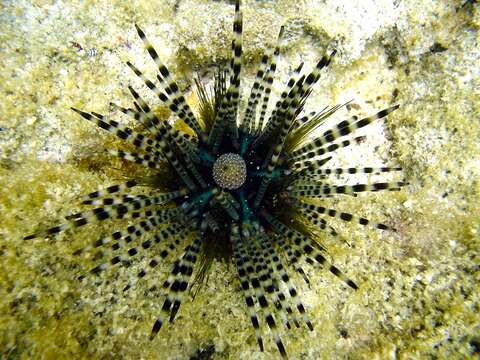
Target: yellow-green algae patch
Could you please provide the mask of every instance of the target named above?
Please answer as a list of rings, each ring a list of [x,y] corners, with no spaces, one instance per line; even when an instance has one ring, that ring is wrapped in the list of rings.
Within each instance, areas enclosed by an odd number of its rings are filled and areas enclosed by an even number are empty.
[[[246,58],[257,59],[265,45],[274,41],[279,25],[286,23],[289,36],[284,63],[314,60],[328,42],[341,51],[310,103],[315,108],[354,97],[362,114],[396,102],[402,106],[377,130],[389,139],[369,139],[365,146],[368,153],[337,159],[344,166],[356,165],[358,160],[400,162],[409,185],[400,193],[368,194],[338,201],[338,207],[395,226],[397,233],[380,232],[336,223],[344,241],[322,238],[335,262],[361,286],[353,293],[322,269],[309,269],[312,286],[300,286],[316,331],[296,330],[284,335],[287,350],[293,359],[362,358],[477,358],[480,346],[479,283],[480,162],[478,5],[454,1],[403,1],[395,8],[395,1],[382,1],[371,7],[364,1],[350,1],[351,12],[328,2],[284,2],[245,1]],[[154,70],[133,31],[134,21],[144,27],[167,64],[177,71],[184,87],[193,69],[204,69],[228,57],[230,26],[234,8],[225,1],[159,1],[155,2],[112,2],[52,3],[40,1],[5,4],[1,17],[0,132],[0,350],[4,358],[113,358],[188,359],[207,347],[214,347],[212,359],[267,359],[279,356],[270,341],[264,354],[258,351],[232,266],[214,264],[208,283],[193,302],[185,302],[174,325],[166,326],[153,342],[147,339],[161,300],[145,290],[163,281],[162,273],[170,267],[167,263],[145,283],[122,296],[121,290],[135,274],[125,267],[79,283],[76,279],[92,262],[71,255],[73,251],[113,227],[111,223],[89,227],[51,239],[21,240],[41,223],[49,225],[74,210],[75,196],[118,181],[127,164],[110,159],[102,149],[115,149],[123,145],[69,111],[70,106],[107,113],[109,100],[125,104],[129,97],[126,84],[139,85],[122,61],[130,59],[150,75]],[[385,17],[377,21],[357,23],[357,16],[367,19],[375,15]]]

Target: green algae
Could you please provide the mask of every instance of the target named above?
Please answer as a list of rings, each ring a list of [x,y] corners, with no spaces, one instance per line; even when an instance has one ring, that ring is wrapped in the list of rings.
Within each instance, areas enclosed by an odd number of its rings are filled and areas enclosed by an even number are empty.
[[[133,275],[127,268],[79,283],[74,278],[89,266],[89,260],[73,257],[71,252],[112,227],[110,223],[81,230],[76,235],[64,234],[55,239],[24,242],[21,237],[32,232],[39,223],[50,224],[71,211],[76,196],[114,182],[130,167],[103,154],[103,148],[116,149],[124,145],[69,112],[70,106],[107,113],[108,102],[129,99],[124,84],[135,82],[121,61],[129,57],[148,70],[146,57],[134,34],[132,22],[139,22],[151,36],[153,42],[167,47],[161,54],[183,80],[193,71],[226,60],[230,42],[220,40],[229,35],[233,10],[230,4],[211,1],[160,2],[139,4],[121,1],[55,5],[40,1],[30,5],[6,5],[0,20],[2,24],[0,129],[0,350],[4,358],[135,358],[188,359],[200,349],[215,345],[214,359],[264,359],[278,356],[270,343],[263,355],[257,349],[234,273],[226,264],[214,264],[208,284],[194,301],[183,305],[177,320],[151,342],[147,338],[161,300],[145,290],[164,279],[152,277],[148,283],[122,297],[121,290]],[[329,17],[314,16],[303,3],[275,2],[248,2],[245,13],[246,57],[253,62],[265,46],[275,40],[279,26],[300,18],[300,29],[286,47],[287,59],[305,51],[309,56],[320,52],[319,47],[337,38],[342,55],[323,83],[319,101],[339,102],[345,92],[354,89],[359,98],[373,103],[361,103],[363,112],[395,102],[402,106],[384,123],[389,142],[377,144],[377,150],[365,157],[398,158],[409,185],[401,192],[386,194],[367,194],[356,199],[342,199],[337,206],[395,226],[397,233],[385,233],[339,224],[344,242],[323,238],[334,261],[361,285],[354,294],[321,269],[311,269],[312,287],[300,286],[316,331],[294,330],[284,337],[291,358],[476,358],[479,350],[479,225],[480,211],[479,158],[480,150],[479,95],[478,6],[468,5],[459,10],[460,2],[405,1],[394,26],[383,26],[358,49],[344,31],[348,18],[332,23]],[[70,45],[75,40],[86,49],[97,48],[97,54],[92,57]]]

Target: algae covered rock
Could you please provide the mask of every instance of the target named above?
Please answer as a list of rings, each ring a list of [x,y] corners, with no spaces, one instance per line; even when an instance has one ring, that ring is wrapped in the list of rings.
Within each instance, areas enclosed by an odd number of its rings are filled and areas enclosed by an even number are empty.
[[[322,240],[335,262],[360,285],[354,293],[321,268],[309,268],[310,285],[299,286],[315,330],[300,329],[283,334],[290,358],[477,358],[480,350],[478,303],[480,190],[479,51],[478,43],[479,5],[471,1],[352,1],[339,4],[335,1],[280,1],[244,1],[244,88],[249,89],[264,48],[274,45],[279,27],[285,25],[285,40],[277,72],[282,80],[274,83],[273,96],[279,96],[289,75],[301,61],[312,64],[327,48],[339,51],[309,99],[305,112],[352,101],[336,115],[340,120],[352,111],[365,116],[378,109],[399,103],[399,109],[364,132],[366,139],[352,150],[347,149],[332,160],[337,168],[360,163],[374,166],[399,160],[408,185],[400,192],[384,193],[332,201],[335,206],[391,225],[398,231],[381,233],[335,222],[343,240],[326,236]],[[173,0],[141,3],[121,1],[68,3],[14,2],[4,3],[1,21],[0,142],[0,349],[4,358],[66,358],[265,359],[279,356],[270,341],[263,353],[258,350],[232,263],[214,262],[206,285],[198,293],[194,301],[186,301],[176,319],[153,340],[148,340],[152,324],[163,300],[147,289],[160,286],[164,276],[153,276],[139,289],[123,294],[122,290],[136,275],[126,267],[78,282],[75,278],[87,268],[91,260],[77,257],[71,253],[110,229],[109,224],[87,227],[55,237],[26,242],[22,239],[40,223],[53,224],[55,220],[79,209],[72,207],[79,195],[114,183],[125,173],[133,174],[139,169],[109,156],[103,149],[127,149],[120,141],[79,118],[69,107],[84,108],[103,113],[109,111],[108,102],[124,103],[130,96],[126,86],[140,86],[125,61],[130,60],[154,79],[154,70],[135,32],[134,23],[140,24],[188,96],[187,101],[194,107],[198,102],[192,87],[194,77],[210,80],[216,66],[225,63],[229,57],[234,5],[228,1]],[[157,114],[167,120],[171,115],[168,109],[157,108]],[[160,264],[159,274],[167,274],[171,264]],[[154,100],[154,95],[144,91],[145,100]],[[135,121],[124,119],[135,130]]]

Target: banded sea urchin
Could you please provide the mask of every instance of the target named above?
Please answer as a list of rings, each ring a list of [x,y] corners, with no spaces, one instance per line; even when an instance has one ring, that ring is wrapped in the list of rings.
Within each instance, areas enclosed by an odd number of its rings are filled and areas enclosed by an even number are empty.
[[[151,333],[152,338],[157,334],[166,320],[174,320],[187,291],[196,282],[201,282],[214,258],[219,254],[234,261],[258,344],[263,352],[261,324],[266,323],[282,356],[286,356],[286,351],[280,336],[279,322],[290,329],[292,321],[298,327],[300,318],[312,331],[313,327],[289,273],[293,270],[309,282],[301,262],[322,265],[352,288],[357,290],[357,285],[326,259],[324,248],[312,238],[311,227],[336,235],[336,230],[326,221],[328,217],[385,230],[390,228],[386,225],[327,207],[311,200],[366,191],[395,190],[402,187],[402,181],[349,185],[333,185],[328,178],[334,174],[381,173],[401,170],[397,167],[328,168],[324,166],[331,158],[330,154],[361,139],[345,137],[398,109],[395,105],[368,117],[343,120],[318,136],[318,129],[340,106],[325,109],[307,116],[302,115],[303,107],[323,69],[329,65],[336,51],[323,55],[310,73],[302,75],[302,63],[295,71],[270,114],[267,110],[283,33],[281,28],[276,47],[263,55],[243,114],[239,112],[242,45],[242,15],[239,0],[236,0],[231,65],[217,73],[212,94],[196,79],[200,104],[198,114],[194,114],[176,83],[141,29],[135,27],[150,56],[158,67],[157,84],[151,81],[131,63],[126,62],[136,75],[195,135],[191,136],[160,119],[137,91],[130,87],[134,108],[127,108],[113,104],[120,112],[136,119],[148,132],[143,134],[101,114],[71,108],[82,117],[136,147],[139,152],[111,151],[116,156],[154,170],[155,176],[138,177],[83,196],[82,204],[93,208],[67,216],[65,223],[43,229],[24,238],[44,237],[106,219],[133,220],[135,224],[113,232],[76,251],[77,255],[90,252],[95,248],[109,247],[108,253],[99,252],[95,258],[100,262],[89,271],[94,274],[134,257],[150,258],[149,266],[137,273],[138,279],[142,278],[163,259],[180,251],[163,286],[165,300]],[[150,190],[149,195],[131,192],[137,186],[147,186]],[[101,258],[107,253],[113,254],[106,260]],[[197,276],[192,280],[194,269]]]

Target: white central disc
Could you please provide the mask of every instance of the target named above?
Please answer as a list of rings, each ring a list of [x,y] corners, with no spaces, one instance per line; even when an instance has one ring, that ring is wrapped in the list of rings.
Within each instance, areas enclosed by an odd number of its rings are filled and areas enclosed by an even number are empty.
[[[220,187],[225,188],[231,190],[236,189],[242,186],[246,179],[246,174],[247,174],[245,161],[243,159],[240,155],[233,153],[227,153],[222,155],[218,158],[214,164],[213,169],[213,177],[215,181]]]

